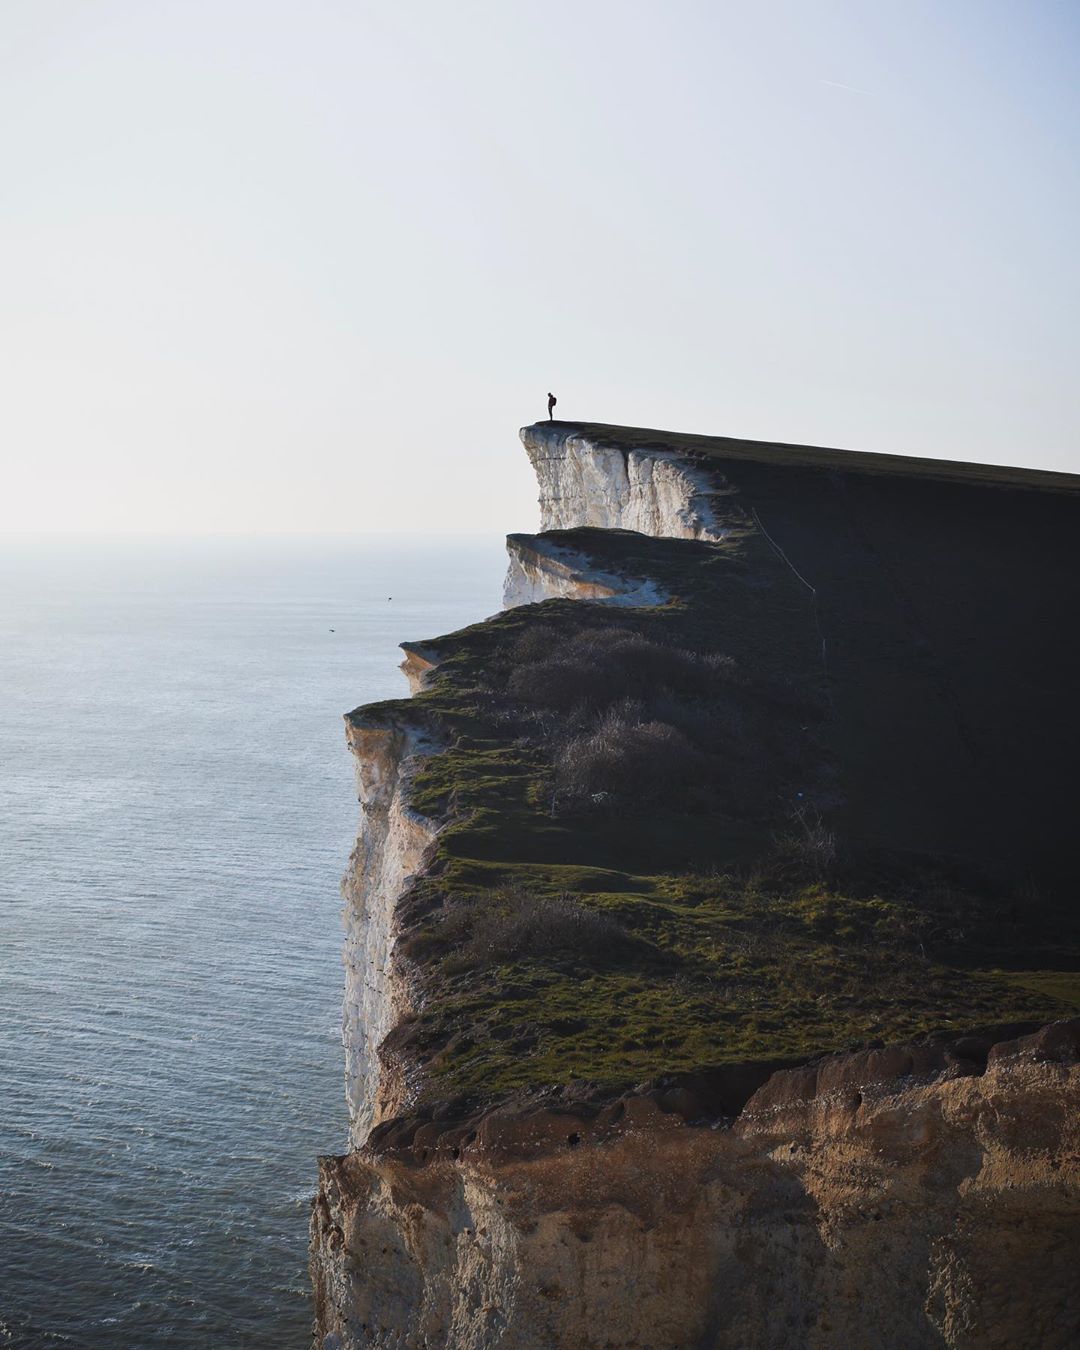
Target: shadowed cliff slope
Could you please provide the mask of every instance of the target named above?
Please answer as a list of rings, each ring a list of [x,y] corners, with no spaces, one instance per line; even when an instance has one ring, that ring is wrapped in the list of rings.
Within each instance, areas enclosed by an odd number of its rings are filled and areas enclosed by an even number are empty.
[[[685,454],[704,477],[703,492],[724,523],[748,516],[811,588],[823,641],[847,791],[846,828],[869,842],[978,860],[1065,878],[1074,877],[1080,854],[1073,822],[1080,733],[1080,641],[1074,616],[1080,613],[1080,478],[1058,474],[589,425],[540,424],[527,430],[535,445],[562,444],[572,437],[620,453]]]

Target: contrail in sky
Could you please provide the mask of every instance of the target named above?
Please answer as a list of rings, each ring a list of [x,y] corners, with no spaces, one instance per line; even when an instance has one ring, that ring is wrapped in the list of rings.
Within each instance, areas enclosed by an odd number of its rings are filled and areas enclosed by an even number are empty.
[[[821,78],[820,83],[832,87],[849,91],[860,95],[871,96],[870,92],[842,83]]]

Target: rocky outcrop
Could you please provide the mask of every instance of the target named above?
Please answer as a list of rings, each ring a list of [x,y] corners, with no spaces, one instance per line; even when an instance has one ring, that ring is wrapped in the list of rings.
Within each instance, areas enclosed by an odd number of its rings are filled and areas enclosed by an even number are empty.
[[[363,1143],[373,1123],[404,1104],[406,1088],[397,1075],[386,1075],[377,1050],[388,1033],[411,1009],[411,993],[393,958],[396,935],[396,908],[411,875],[420,869],[425,851],[437,834],[438,824],[417,814],[409,804],[410,782],[422,759],[437,748],[422,728],[400,720],[385,721],[354,713],[347,721],[347,739],[356,762],[356,777],[361,814],[357,841],[343,884],[346,970],[343,1022],[347,1093],[353,1142]]]
[[[453,1150],[427,1156],[423,1140],[438,1138],[439,1122],[417,1127],[411,1144],[322,1161],[320,1197],[312,1228],[320,1346],[422,1347],[757,1347],[1063,1347],[1075,1345],[1080,1325],[1074,1254],[1080,1231],[1080,1077],[1077,1023],[992,1051],[986,1072],[965,1072],[960,1062],[923,1075],[873,1076],[864,1056],[828,1068],[843,1090],[754,1100],[737,1118],[691,1122],[658,1096],[630,1098],[596,1143],[595,1120],[546,1108],[531,1128],[509,1115],[474,1130]],[[901,1051],[894,1068],[910,1062],[911,1051]]]
[[[423,688],[428,678],[439,662],[440,657],[437,648],[429,644],[403,642],[399,645],[405,657],[398,666],[408,681],[410,694],[415,694]]]
[[[503,596],[504,608],[511,608],[556,597],[609,602],[620,605],[639,606],[664,603],[669,597],[656,582],[643,578],[636,578],[597,568],[591,560],[560,542],[539,535],[515,534],[506,537],[509,562]]]

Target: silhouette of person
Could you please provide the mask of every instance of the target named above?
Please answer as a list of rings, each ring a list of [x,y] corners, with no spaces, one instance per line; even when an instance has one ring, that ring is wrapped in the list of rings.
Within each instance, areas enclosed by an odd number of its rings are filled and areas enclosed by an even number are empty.
[[[548,414],[549,420],[553,420],[553,411],[557,402],[557,398],[549,391],[547,396],[548,406]]]

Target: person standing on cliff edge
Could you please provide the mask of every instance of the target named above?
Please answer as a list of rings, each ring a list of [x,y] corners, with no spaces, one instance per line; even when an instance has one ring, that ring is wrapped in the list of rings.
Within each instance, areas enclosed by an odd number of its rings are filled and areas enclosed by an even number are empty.
[[[549,420],[553,420],[553,411],[557,402],[556,398],[549,390],[547,397],[548,414]]]

